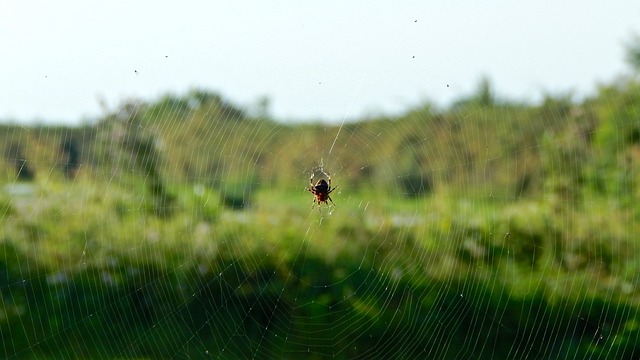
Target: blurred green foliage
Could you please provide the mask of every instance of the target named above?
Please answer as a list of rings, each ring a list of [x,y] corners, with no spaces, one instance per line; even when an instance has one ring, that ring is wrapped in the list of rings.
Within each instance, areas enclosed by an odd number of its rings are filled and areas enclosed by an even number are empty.
[[[0,325],[3,358],[206,358],[375,357],[418,358],[635,358],[640,352],[638,220],[638,173],[640,161],[640,82],[630,79],[600,88],[598,94],[577,104],[567,96],[547,96],[538,106],[498,100],[485,79],[475,94],[442,111],[426,104],[397,117],[381,117],[343,124],[284,124],[269,118],[265,109],[252,114],[207,91],[195,90],[182,96],[168,95],[152,103],[130,101],[92,124],[74,128],[2,126],[0,137],[5,153],[1,168]],[[336,186],[336,213],[310,211],[311,197],[305,190],[311,172],[331,171]],[[81,160],[73,177],[62,174],[66,159],[59,149],[72,138]],[[36,173],[32,181],[21,181],[15,167],[19,157]]]

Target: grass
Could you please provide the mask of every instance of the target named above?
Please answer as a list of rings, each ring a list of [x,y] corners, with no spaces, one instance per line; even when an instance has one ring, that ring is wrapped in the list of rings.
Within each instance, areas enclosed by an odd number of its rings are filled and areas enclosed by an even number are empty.
[[[238,356],[285,357],[309,348],[310,358],[330,355],[346,359],[380,349],[409,357],[428,355],[457,358],[465,348],[479,358],[511,357],[514,351],[536,357],[563,353],[593,356],[638,354],[637,244],[631,235],[637,225],[624,216],[628,212],[611,208],[606,201],[590,201],[591,206],[558,214],[551,203],[526,199],[505,204],[435,195],[428,199],[387,202],[361,193],[337,192],[335,208],[310,209],[311,196],[303,190],[274,189],[257,193],[252,206],[242,211],[224,209],[218,194],[195,187],[174,188],[175,208],[170,218],[154,217],[146,198],[117,184],[86,181],[64,183],[53,180],[34,184],[32,194],[3,199],[5,213],[2,236],[3,305],[0,329],[12,336],[3,342],[5,356],[157,358],[176,353],[202,358],[204,353]],[[489,344],[504,336],[505,348]],[[597,332],[603,337],[601,342],[592,340]],[[82,340],[70,346],[67,338]]]

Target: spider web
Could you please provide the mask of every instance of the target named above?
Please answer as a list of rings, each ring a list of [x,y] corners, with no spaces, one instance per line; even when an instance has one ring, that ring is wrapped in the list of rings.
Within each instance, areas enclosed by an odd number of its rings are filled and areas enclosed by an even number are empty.
[[[632,75],[603,86],[591,97],[547,96],[537,102],[514,102],[497,96],[488,78],[447,107],[424,102],[394,114],[351,116],[352,109],[380,73],[368,67],[352,78],[352,85],[331,87],[347,101],[339,122],[288,122],[271,115],[267,106],[241,106],[212,91],[197,89],[150,99],[125,99],[89,123],[73,127],[3,125],[2,191],[0,195],[1,240],[0,269],[0,328],[4,358],[327,358],[350,359],[395,358],[479,359],[508,358],[637,358],[640,353],[638,305],[638,165],[640,84]],[[331,174],[334,203],[313,207],[308,178],[327,179]],[[439,92],[452,91],[456,84],[439,83]],[[147,71],[137,70],[130,77],[146,79]]]

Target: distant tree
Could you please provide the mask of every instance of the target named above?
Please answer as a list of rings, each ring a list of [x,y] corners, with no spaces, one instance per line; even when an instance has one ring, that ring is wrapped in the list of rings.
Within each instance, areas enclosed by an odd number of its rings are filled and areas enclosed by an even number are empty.
[[[171,94],[167,94],[157,101],[146,105],[148,106],[140,116],[141,122],[146,123],[164,121],[168,120],[173,121],[178,120],[183,121],[188,119],[188,115],[193,106],[195,107],[196,103],[186,98],[176,96]]]
[[[161,142],[153,124],[144,123],[144,115],[149,108],[148,104],[134,100],[125,102],[115,113],[107,115],[97,126],[97,152],[99,160],[105,166],[110,165],[121,170],[138,172],[145,180],[145,184],[153,202],[152,206],[154,214],[161,217],[171,217],[175,197],[167,188],[164,183],[160,165],[163,158],[161,148],[157,145]]]
[[[401,144],[398,153],[399,156],[397,160],[402,174],[399,179],[400,185],[404,195],[407,197],[412,198],[429,194],[433,191],[434,185],[431,173],[427,168],[425,157],[422,152],[423,142],[419,136],[415,135],[408,135]]]
[[[64,158],[63,165],[63,173],[66,179],[70,179],[74,178],[80,165],[80,152],[77,145],[76,141],[72,139],[65,139],[60,146],[60,152]]]
[[[154,200],[154,205],[153,210],[156,215],[162,217],[168,217],[172,215],[172,208],[175,198],[166,188],[158,165],[161,160],[161,154],[156,145],[157,139],[151,134],[147,135],[134,131],[130,131],[127,135],[122,144],[124,149],[129,152],[133,164],[141,173],[145,178],[146,185]]]
[[[488,77],[484,76],[479,81],[475,96],[476,101],[479,105],[484,106],[489,106],[494,105],[495,101],[494,91],[493,91],[491,83]]]
[[[258,118],[268,118],[269,114],[270,103],[270,99],[266,96],[261,96],[263,97],[258,98],[255,103],[249,111],[249,115]]]
[[[470,105],[486,107],[487,106],[492,106],[496,104],[496,99],[492,84],[488,77],[483,76],[478,83],[477,87],[474,93],[469,96],[456,101],[453,105],[453,107],[466,106]]]
[[[626,59],[628,63],[632,68],[636,72],[640,72],[640,35],[634,35],[630,41],[626,45]]]
[[[225,100],[219,94],[203,90],[193,90],[187,94],[188,102],[192,104],[196,104],[195,107],[199,107],[205,109],[209,112],[216,118],[223,120],[242,120],[246,119],[247,115],[244,110]]]
[[[5,150],[5,156],[8,162],[13,165],[16,170],[16,176],[17,180],[30,181],[35,178],[35,171],[28,166],[27,161],[23,153],[22,146],[17,143],[11,143]]]

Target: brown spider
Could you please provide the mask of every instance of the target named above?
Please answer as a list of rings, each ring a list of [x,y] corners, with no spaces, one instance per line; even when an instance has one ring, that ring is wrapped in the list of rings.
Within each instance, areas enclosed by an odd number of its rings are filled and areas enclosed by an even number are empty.
[[[310,184],[311,186],[308,190],[315,196],[313,201],[312,208],[315,206],[316,200],[320,208],[321,203],[328,204],[327,200],[331,201],[331,203],[335,206],[329,194],[335,190],[338,186],[331,188],[331,179],[330,174],[327,174],[328,179],[328,183],[325,179],[320,179],[314,186],[313,181],[313,173],[310,178]]]

